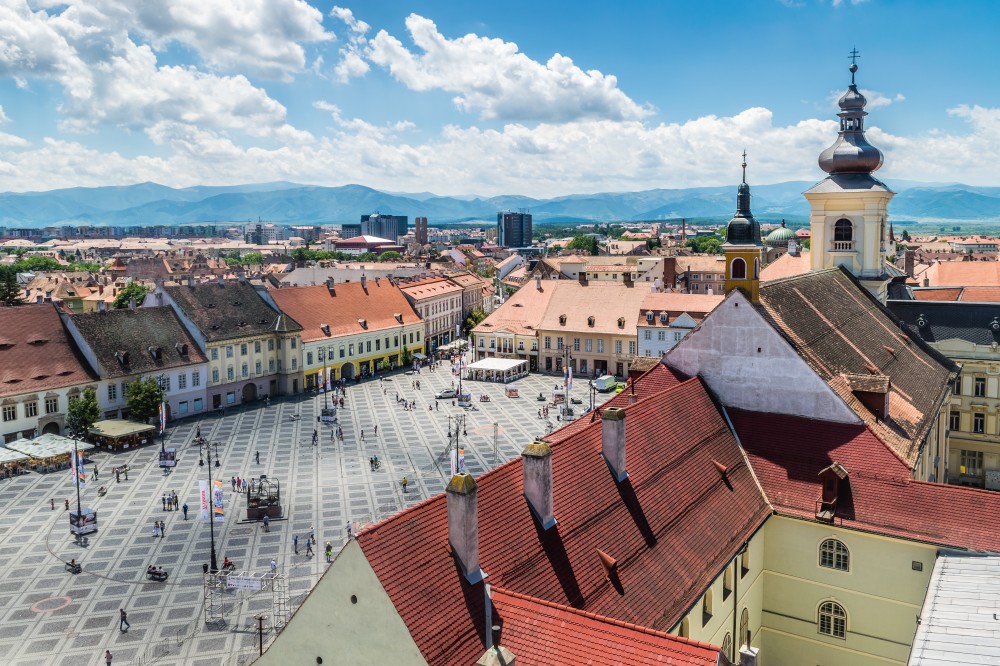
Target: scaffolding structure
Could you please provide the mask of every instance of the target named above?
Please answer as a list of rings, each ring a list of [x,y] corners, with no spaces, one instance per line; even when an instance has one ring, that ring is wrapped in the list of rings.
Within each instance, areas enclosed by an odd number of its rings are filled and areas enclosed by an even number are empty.
[[[289,600],[289,592],[287,574],[278,572],[269,572],[262,574],[251,572],[222,571],[215,573],[208,573],[204,575],[205,611],[205,624],[225,624],[227,615],[232,615],[233,610],[239,606],[239,601],[244,594],[259,592],[270,592],[272,607],[272,627],[275,632],[279,632],[288,622],[290,617]],[[239,595],[234,598],[234,592]]]

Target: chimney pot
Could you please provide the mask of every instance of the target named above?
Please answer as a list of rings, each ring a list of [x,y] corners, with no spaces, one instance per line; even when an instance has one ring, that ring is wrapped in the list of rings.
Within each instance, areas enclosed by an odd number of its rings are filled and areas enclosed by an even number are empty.
[[[624,481],[628,476],[626,469],[625,409],[613,407],[605,409],[602,414],[602,454],[618,482]]]
[[[533,513],[541,525],[543,529],[547,530],[556,524],[553,508],[552,467],[551,461],[552,451],[551,447],[544,441],[535,441],[525,447],[521,454],[522,462],[524,494]]]
[[[449,541],[464,575],[469,583],[481,582],[487,575],[479,568],[477,497],[478,487],[472,475],[464,472],[454,475],[446,489]]]

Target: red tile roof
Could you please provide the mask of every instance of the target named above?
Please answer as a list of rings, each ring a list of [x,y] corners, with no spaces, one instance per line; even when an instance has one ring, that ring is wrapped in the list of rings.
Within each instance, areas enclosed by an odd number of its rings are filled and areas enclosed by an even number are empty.
[[[416,324],[421,320],[401,290],[387,279],[369,279],[363,288],[361,282],[336,283],[332,295],[326,285],[280,288],[268,292],[280,309],[303,326],[302,341],[307,342],[326,339],[330,337],[385,330],[399,330],[401,324],[395,317],[396,313],[402,315],[402,325]],[[319,327],[324,324],[330,327],[329,336]],[[358,320],[364,320],[367,328],[362,327]]]
[[[83,358],[65,329],[55,306],[50,303],[7,307],[0,306],[0,396],[12,396],[62,387],[85,384],[98,378]]]
[[[521,461],[517,458],[478,479],[479,561],[491,584],[532,597],[664,632],[676,624],[771,511],[754,480],[739,447],[700,379],[694,378],[626,408],[629,478],[616,484],[601,454],[601,422],[597,422],[552,446],[553,495],[556,526],[541,532],[524,498]],[[470,586],[458,570],[449,545],[445,496],[440,494],[358,534],[360,546],[426,660],[432,664],[472,663],[484,651],[482,585]],[[607,580],[596,549],[603,550],[619,561],[617,587]],[[712,462],[717,461],[729,468],[726,482]]]
[[[816,505],[822,490],[818,473],[833,462],[841,463],[848,471],[850,492],[838,506],[835,521],[839,526],[945,546],[978,550],[1000,551],[1000,493],[944,484],[913,481],[906,465],[866,427],[831,423],[796,417],[730,410],[731,419],[767,497],[778,514],[815,519]]]
[[[518,664],[546,666],[577,666],[581,664],[614,664],[624,666],[644,666],[648,664],[715,666],[719,661],[719,649],[706,644],[680,638],[639,626],[533,598],[506,589],[493,587],[491,596],[495,610],[494,618],[501,626],[500,644],[514,654]]]

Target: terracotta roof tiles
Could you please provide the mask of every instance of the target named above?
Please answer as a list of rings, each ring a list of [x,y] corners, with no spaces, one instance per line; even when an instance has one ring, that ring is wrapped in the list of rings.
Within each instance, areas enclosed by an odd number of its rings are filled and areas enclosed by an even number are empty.
[[[96,380],[96,375],[86,362],[61,322],[59,313],[53,304],[34,304],[12,307],[0,307],[0,396],[12,396],[56,388],[83,384]]]

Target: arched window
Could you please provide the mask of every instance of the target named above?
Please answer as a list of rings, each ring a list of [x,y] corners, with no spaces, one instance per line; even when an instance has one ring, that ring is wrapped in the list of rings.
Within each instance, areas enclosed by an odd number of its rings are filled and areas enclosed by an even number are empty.
[[[708,589],[705,593],[703,600],[703,624],[707,623],[713,614],[713,589]]]
[[[731,263],[730,275],[732,279],[746,279],[746,263],[744,259],[737,257]]]
[[[821,543],[820,548],[819,564],[822,567],[830,568],[842,571],[849,571],[850,559],[850,553],[846,546],[840,541],[836,539],[826,539]]]
[[[731,660],[734,659],[734,655],[732,655],[732,638],[731,634],[727,632],[722,643],[722,651],[726,658]]]
[[[732,592],[733,583],[732,582],[732,567],[727,567],[724,573],[723,582],[723,600],[726,600]]]
[[[740,630],[739,639],[741,642],[741,646],[749,646],[751,642],[750,638],[749,617],[748,609],[744,608],[741,615],[740,622]]]
[[[690,636],[689,627],[689,620],[686,616],[681,622],[678,634],[682,638],[687,638]]]
[[[853,240],[853,226],[851,222],[845,218],[841,218],[834,224],[834,242],[849,242]]]
[[[846,637],[846,613],[842,606],[832,601],[822,602],[819,608],[818,619],[818,627],[819,633],[830,636],[843,639]]]
[[[760,273],[760,260],[755,258],[754,261],[754,270],[753,275],[754,279],[759,279]]]

